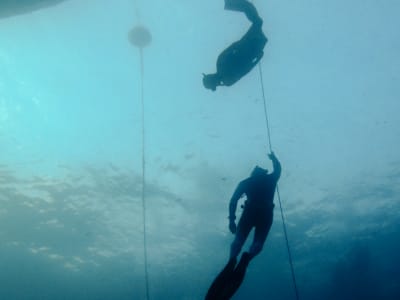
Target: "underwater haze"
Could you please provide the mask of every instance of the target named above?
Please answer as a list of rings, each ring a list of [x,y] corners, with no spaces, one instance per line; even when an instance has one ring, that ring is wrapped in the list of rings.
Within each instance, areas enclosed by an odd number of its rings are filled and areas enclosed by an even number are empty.
[[[224,10],[223,0],[139,0],[35,1],[24,0],[25,8],[11,6],[13,1],[1,1],[0,23],[0,299],[11,300],[97,299],[139,300],[147,298],[144,255],[142,189],[142,94],[144,102],[145,207],[149,300],[203,300],[211,283],[227,260],[233,237],[228,228],[228,204],[235,187],[257,165],[270,169],[269,149],[259,72],[257,67],[231,87],[219,87],[215,93],[202,87],[202,73],[214,73],[216,59],[222,50],[245,33],[250,25],[244,14]],[[400,300],[400,101],[400,0],[315,1],[311,0],[253,0],[264,22],[263,30],[268,38],[261,64],[269,117],[273,150],[283,165],[279,187],[300,299],[317,300]],[[292,300],[295,296],[278,201],[276,197],[274,223],[263,250],[250,264],[245,280],[233,300]],[[141,73],[141,51],[129,42],[128,33],[138,23],[148,28],[152,37],[151,43],[142,50],[143,68]]]

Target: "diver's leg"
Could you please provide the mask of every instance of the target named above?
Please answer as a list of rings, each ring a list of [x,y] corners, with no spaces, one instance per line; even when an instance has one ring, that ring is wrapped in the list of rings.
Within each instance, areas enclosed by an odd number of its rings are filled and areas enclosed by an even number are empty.
[[[225,4],[224,9],[227,10],[238,11],[243,12],[247,15],[246,16],[253,24],[257,24],[259,26],[263,25],[262,24],[262,20],[257,11],[257,10],[253,4],[246,0],[225,0]]]
[[[232,258],[237,257],[241,250],[251,230],[252,226],[251,220],[250,216],[247,215],[246,211],[244,211],[242,217],[241,217],[237,227],[237,231],[235,235],[235,238],[231,245],[230,254],[230,258]]]
[[[262,226],[256,226],[255,231],[254,239],[249,252],[244,252],[230,279],[229,284],[227,284],[222,293],[220,299],[230,299],[240,287],[244,279],[246,272],[248,266],[252,258],[260,252],[262,248],[272,224],[272,214],[263,222]]]
[[[271,211],[271,214],[267,216],[267,218],[261,223],[263,224],[258,224],[255,228],[254,238],[249,250],[250,257],[251,259],[260,253],[262,249],[266,239],[271,227],[273,219],[273,215]]]
[[[222,295],[230,292],[232,283],[232,279],[236,265],[237,257],[241,250],[249,234],[252,227],[251,219],[246,210],[245,210],[240,218],[234,240],[231,245],[230,254],[230,258],[225,268],[221,271],[212,284],[209,289],[205,299],[208,300],[218,300],[229,299]]]

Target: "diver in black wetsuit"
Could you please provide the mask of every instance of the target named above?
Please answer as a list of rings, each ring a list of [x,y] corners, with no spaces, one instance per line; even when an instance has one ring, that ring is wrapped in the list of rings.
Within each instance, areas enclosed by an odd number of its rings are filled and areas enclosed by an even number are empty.
[[[233,43],[218,56],[216,67],[217,65],[217,72],[213,74],[203,75],[203,85],[208,89],[215,91],[217,86],[231,86],[249,72],[260,60],[264,54],[263,50],[266,43],[267,43],[267,39],[262,30],[263,21],[259,15],[254,5],[246,0],[225,0],[225,9],[230,10],[243,12],[252,23],[252,25],[245,35],[240,40]]]
[[[257,166],[253,170],[250,177],[240,182],[235,191],[230,201],[229,208],[229,228],[232,233],[235,234],[235,238],[231,245],[230,256],[228,263],[223,270],[214,281],[207,294],[206,300],[219,300],[230,299],[240,286],[244,278],[247,267],[251,259],[261,252],[273,221],[273,211],[274,205],[273,201],[277,183],[281,174],[281,166],[279,161],[273,152],[269,156],[273,163],[273,172],[269,174],[268,171]],[[244,252],[238,264],[237,263],[237,258],[252,228],[255,229],[253,241],[248,252]],[[243,195],[247,196],[243,211],[237,227],[235,221],[236,218],[235,214],[238,201]]]
[[[281,167],[280,163],[273,152],[269,156],[273,163],[274,171],[268,175],[268,171],[257,166],[254,169],[250,177],[240,182],[233,195],[230,201],[229,210],[229,228],[232,233],[236,235],[231,247],[230,258],[237,257],[251,229],[255,228],[254,240],[248,253],[250,259],[257,255],[261,251],[273,221],[273,211],[274,205],[273,200],[276,186],[281,174]],[[244,207],[244,210],[237,227],[235,221],[235,214],[237,203],[240,198],[244,193],[247,197]]]

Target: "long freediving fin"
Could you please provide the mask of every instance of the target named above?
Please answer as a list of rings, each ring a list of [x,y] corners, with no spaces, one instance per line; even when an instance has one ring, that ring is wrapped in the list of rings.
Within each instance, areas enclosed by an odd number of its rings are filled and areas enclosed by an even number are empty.
[[[206,296],[205,300],[229,300],[235,293],[241,285],[244,279],[247,268],[251,259],[250,253],[244,252],[240,260],[236,267],[236,258],[230,259],[228,263],[215,279],[210,287]]]
[[[222,291],[221,291],[219,300],[226,300],[230,299],[234,295],[241,285],[244,279],[247,268],[251,259],[251,257],[249,253],[245,252],[244,254],[243,252],[241,259],[238,264],[229,280],[228,285],[227,283]]]
[[[237,262],[236,258],[233,258],[229,260],[227,264],[224,268],[215,279],[211,285],[209,289],[205,298],[205,300],[218,300],[222,299],[221,296],[221,292],[225,289],[226,285],[230,282],[232,276]]]

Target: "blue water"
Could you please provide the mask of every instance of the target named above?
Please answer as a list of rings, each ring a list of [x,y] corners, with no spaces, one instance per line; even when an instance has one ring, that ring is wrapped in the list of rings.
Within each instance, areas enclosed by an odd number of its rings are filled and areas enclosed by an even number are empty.
[[[203,299],[211,282],[226,262],[232,237],[228,230],[228,202],[237,182],[248,176],[255,164],[272,168],[266,156],[268,147],[259,76],[257,68],[233,86],[212,92],[202,87],[201,74],[215,72],[215,62],[219,52],[246,32],[249,25],[243,14],[223,11],[223,1],[105,1],[49,1],[41,8],[32,0],[20,2],[21,7],[0,4],[0,241],[0,299],[146,299],[142,207],[142,169],[141,84],[143,79],[145,107],[146,215],[149,292],[150,299]],[[255,4],[264,20],[263,28],[269,40],[262,63],[273,147],[283,166],[280,187],[300,299],[400,300],[400,241],[400,156],[399,78],[400,70],[400,2],[363,0],[326,2],[320,1],[255,0]],[[274,223],[262,253],[251,262],[244,282],[233,299],[295,299],[280,215],[277,205]],[[139,51],[128,41],[128,32],[139,23],[151,30],[152,43],[143,50],[144,73],[141,77]]]

